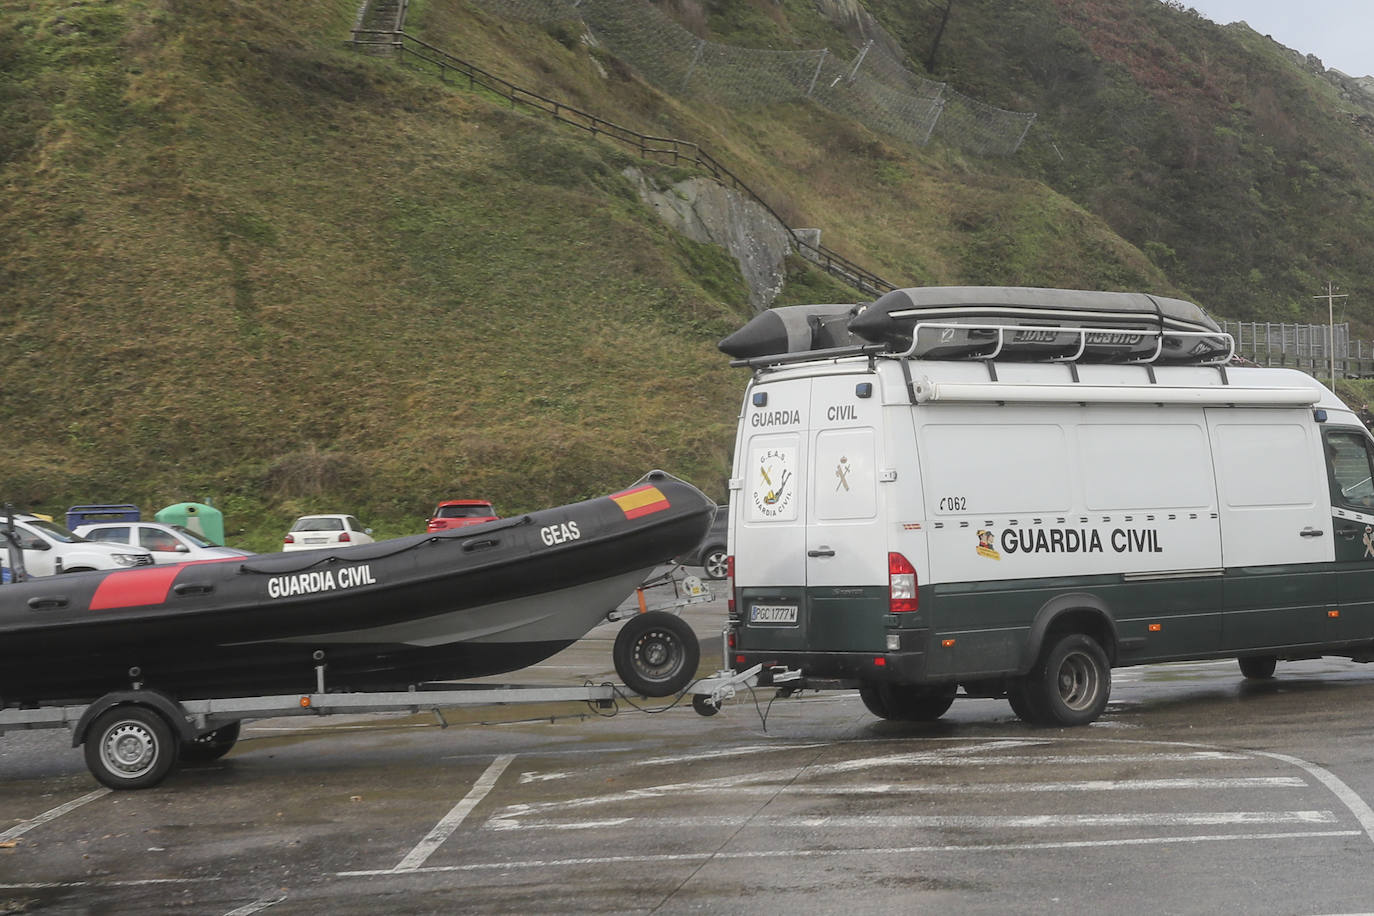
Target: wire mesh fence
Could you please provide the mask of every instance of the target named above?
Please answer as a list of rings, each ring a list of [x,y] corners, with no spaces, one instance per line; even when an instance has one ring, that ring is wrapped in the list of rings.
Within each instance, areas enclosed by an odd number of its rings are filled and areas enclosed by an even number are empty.
[[[873,129],[922,146],[934,137],[966,151],[986,155],[1009,155],[1018,150],[1035,118],[1035,113],[1007,111],[981,102],[907,70],[895,59],[897,44],[885,31],[847,58],[828,49],[809,51],[777,51],[742,48],[703,40],[658,11],[648,0],[473,0],[492,13],[534,22],[580,20],[597,41],[663,91],[682,96],[705,98],[729,107],[742,108],[808,99],[861,122]]]
[[[1374,346],[1364,340],[1352,340],[1348,323],[1331,325],[1284,323],[1221,321],[1222,330],[1232,335],[1236,343],[1236,355],[1257,365],[1298,368],[1320,377],[1333,373],[1339,378],[1364,378],[1374,376]]]

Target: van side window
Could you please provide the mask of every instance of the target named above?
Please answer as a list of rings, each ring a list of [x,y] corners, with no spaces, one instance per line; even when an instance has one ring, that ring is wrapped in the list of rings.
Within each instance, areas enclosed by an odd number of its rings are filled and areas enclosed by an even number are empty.
[[[1327,445],[1328,470],[1331,478],[1333,502],[1363,510],[1374,509],[1374,460],[1371,460],[1369,441],[1361,432],[1332,429],[1327,431],[1326,439]]]

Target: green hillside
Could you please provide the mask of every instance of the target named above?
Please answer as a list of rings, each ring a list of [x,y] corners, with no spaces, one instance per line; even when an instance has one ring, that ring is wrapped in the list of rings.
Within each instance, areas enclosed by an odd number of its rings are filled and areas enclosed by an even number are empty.
[[[25,510],[56,512],[74,502],[133,501],[151,509],[188,498],[222,507],[237,545],[270,550],[292,516],[309,511],[355,511],[385,536],[415,531],[437,497],[487,497],[507,514],[605,492],[661,466],[722,497],[742,381],[713,345],[748,317],[747,295],[735,263],[721,248],[690,242],[661,223],[622,171],[631,165],[667,184],[686,174],[383,57],[346,48],[357,3],[323,0],[276,4],[243,0],[0,0],[0,336],[10,453],[0,472],[0,496]],[[1229,33],[1154,0],[1022,0],[1009,29],[1003,3],[957,0],[935,69],[961,91],[1040,116],[1024,149],[1010,159],[976,157],[938,143],[919,149],[802,102],[741,111],[662,95],[567,24],[531,25],[455,0],[413,2],[406,30],[522,85],[631,127],[703,143],[795,226],[821,226],[825,243],[898,284],[977,283],[1140,289],[1191,296],[1222,316],[1293,319],[1328,275],[1352,291],[1351,319],[1371,327],[1358,254],[1374,227],[1369,208],[1370,150],[1349,103],[1258,36]],[[683,1],[667,8],[717,41],[795,48],[847,40],[806,0]],[[930,2],[868,4],[920,64]],[[1210,69],[1145,71],[1133,45],[1102,33],[1114,15],[1122,35],[1149,35]],[[779,303],[857,299],[857,294],[795,260]]]

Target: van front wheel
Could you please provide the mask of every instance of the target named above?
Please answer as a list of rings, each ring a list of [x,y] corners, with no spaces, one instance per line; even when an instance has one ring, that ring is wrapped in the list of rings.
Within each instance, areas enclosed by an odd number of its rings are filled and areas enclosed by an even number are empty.
[[[1110,695],[1111,679],[1110,666],[1104,651],[1095,640],[1085,634],[1069,634],[1061,638],[1047,649],[1041,660],[1020,685],[1020,701],[1038,724],[1053,726],[1074,726],[1087,724],[1096,720],[1106,707]]]
[[[1238,658],[1240,671],[1245,678],[1262,680],[1272,678],[1275,672],[1277,659],[1273,656],[1254,656]]]

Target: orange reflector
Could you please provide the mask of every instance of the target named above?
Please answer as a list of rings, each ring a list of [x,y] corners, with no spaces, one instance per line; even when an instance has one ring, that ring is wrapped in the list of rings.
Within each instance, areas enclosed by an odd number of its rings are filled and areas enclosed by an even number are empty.
[[[1162,624],[1157,623],[1153,623],[1148,625],[1148,632],[1162,632]]]
[[[1327,613],[1329,618],[1335,619],[1340,617],[1340,610],[1329,610]]]
[[[311,707],[311,700],[309,696],[302,696],[300,699],[300,706],[303,708],[307,708]]]
[[[886,659],[882,657],[876,657],[873,662],[876,667],[883,667],[886,663]]]
[[[942,639],[941,644],[942,647],[947,648],[953,647],[957,641],[954,639]]]

